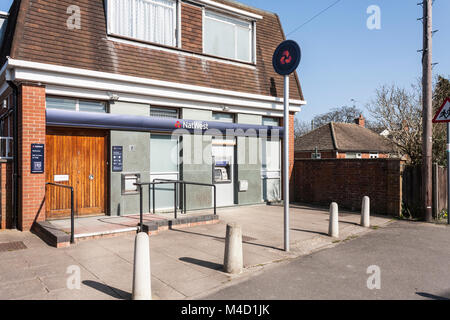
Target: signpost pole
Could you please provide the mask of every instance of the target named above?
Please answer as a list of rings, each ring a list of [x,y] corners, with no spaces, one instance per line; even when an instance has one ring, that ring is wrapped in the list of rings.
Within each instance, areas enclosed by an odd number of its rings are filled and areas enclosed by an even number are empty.
[[[288,253],[290,249],[289,224],[289,175],[290,171],[289,152],[289,144],[290,132],[289,128],[290,124],[289,109],[289,75],[295,72],[295,71],[299,65],[301,58],[301,50],[298,44],[294,41],[290,40],[286,40],[278,46],[274,53],[272,61],[274,69],[278,74],[284,76],[284,131],[283,140],[284,144],[283,151],[283,178],[282,176],[284,195],[284,250]]]
[[[284,134],[283,138],[284,144],[284,168],[283,173],[284,195],[284,250],[288,253],[290,249],[289,230],[289,173],[290,169],[289,162],[289,75],[285,75],[284,80]]]

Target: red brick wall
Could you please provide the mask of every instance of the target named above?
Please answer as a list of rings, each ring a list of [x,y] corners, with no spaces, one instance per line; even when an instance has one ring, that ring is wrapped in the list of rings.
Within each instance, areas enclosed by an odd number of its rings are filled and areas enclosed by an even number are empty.
[[[294,200],[298,202],[317,204],[328,206],[332,202],[337,202],[340,207],[352,210],[360,210],[363,196],[369,196],[371,200],[371,212],[380,214],[399,215],[401,210],[402,188],[402,180],[401,176],[403,168],[401,161],[391,159],[361,160],[330,159],[326,160],[295,160],[294,181],[295,195]]]
[[[202,8],[194,5],[185,3],[183,1],[181,8],[181,29],[182,37],[181,35],[183,49],[199,53],[203,53],[203,29],[202,25],[203,21],[203,17]]]
[[[46,123],[45,122],[45,87],[31,84],[22,84],[19,89],[19,168],[19,174],[20,178],[19,183],[19,229],[23,231],[30,230],[34,222],[45,220],[45,205],[44,201],[45,193],[45,174],[31,174],[31,143],[45,144]]]

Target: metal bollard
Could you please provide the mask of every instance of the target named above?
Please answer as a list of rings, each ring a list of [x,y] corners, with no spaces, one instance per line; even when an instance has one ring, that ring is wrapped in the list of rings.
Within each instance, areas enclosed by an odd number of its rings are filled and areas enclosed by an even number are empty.
[[[242,230],[241,226],[235,223],[227,224],[225,244],[224,265],[224,271],[228,273],[234,274],[238,274],[242,272],[243,266],[243,261],[242,238]]]
[[[364,196],[366,197],[363,197],[362,205],[361,218],[361,226],[366,227],[370,227],[370,199],[368,196]]]
[[[143,232],[141,232],[136,235],[135,241],[134,262],[133,279],[132,296],[132,300],[152,300],[151,289],[151,280],[150,261],[150,257],[149,238],[147,234]]]
[[[338,238],[339,237],[339,233],[338,214],[338,204],[334,202],[330,204],[330,210],[329,229],[329,233],[328,231],[329,236]]]

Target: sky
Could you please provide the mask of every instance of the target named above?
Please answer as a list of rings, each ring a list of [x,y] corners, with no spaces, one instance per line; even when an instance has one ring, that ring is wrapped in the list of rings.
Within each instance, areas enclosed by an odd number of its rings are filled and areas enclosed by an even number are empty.
[[[376,88],[384,84],[394,84],[407,88],[421,77],[421,53],[416,51],[422,48],[422,23],[416,19],[422,17],[422,7],[416,4],[421,0],[340,0],[337,4],[335,0],[240,0],[242,3],[279,14],[287,38],[297,41],[302,49],[302,60],[297,70],[307,104],[297,116],[299,120],[310,122],[316,115],[328,112],[332,108],[355,105],[364,111],[366,106],[374,96]],[[433,36],[433,62],[438,62],[433,71],[434,75],[440,74],[448,77],[450,73],[450,0],[435,0],[433,8],[433,30],[440,30]],[[371,14],[366,13],[371,4],[380,7],[381,29],[371,30],[367,29],[367,21]],[[0,0],[0,11],[8,11],[12,0]],[[334,3],[336,4],[296,31],[291,32]]]

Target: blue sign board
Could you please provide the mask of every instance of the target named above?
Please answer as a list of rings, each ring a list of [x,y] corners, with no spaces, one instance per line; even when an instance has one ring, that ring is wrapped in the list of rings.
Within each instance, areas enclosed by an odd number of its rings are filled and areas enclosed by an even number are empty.
[[[299,65],[301,58],[301,50],[299,46],[295,41],[291,40],[286,40],[279,45],[275,51],[273,58],[273,67],[277,73],[284,76],[288,75],[292,73],[296,70]]]
[[[115,172],[122,172],[123,170],[123,147],[121,146],[113,146],[112,149],[112,171]]]
[[[45,149],[44,144],[31,144],[31,173],[36,174],[40,173],[44,173],[44,155]]]

